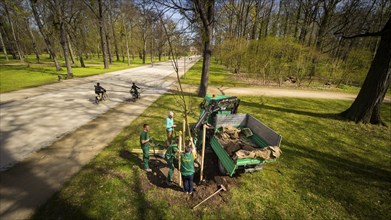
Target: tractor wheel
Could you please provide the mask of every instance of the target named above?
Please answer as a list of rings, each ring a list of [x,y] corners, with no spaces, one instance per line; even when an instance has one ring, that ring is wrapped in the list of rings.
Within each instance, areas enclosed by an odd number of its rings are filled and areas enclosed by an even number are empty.
[[[218,167],[220,174],[224,175],[228,175],[228,173],[224,167],[221,161],[220,162],[220,158],[218,162]]]

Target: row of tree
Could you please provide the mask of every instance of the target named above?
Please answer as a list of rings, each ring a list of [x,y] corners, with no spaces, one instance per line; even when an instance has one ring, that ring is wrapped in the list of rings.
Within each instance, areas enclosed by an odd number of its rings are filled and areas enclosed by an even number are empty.
[[[49,53],[57,70],[62,69],[57,56],[64,57],[68,75],[72,77],[72,65],[79,60],[80,66],[85,67],[84,60],[96,55],[101,56],[104,63],[104,68],[108,68],[113,61],[127,61],[128,65],[138,55],[145,64],[148,55],[152,61],[157,57],[160,61],[163,55],[170,56],[167,42],[167,38],[162,26],[164,22],[171,37],[176,38],[178,43],[174,45],[178,50],[188,48],[174,21],[166,16],[161,21],[152,3],[145,0],[65,0],[0,0],[0,37],[2,50],[7,60],[9,53],[13,59],[18,59],[23,62],[27,54],[35,53],[38,64],[41,60],[40,56],[44,52]]]
[[[362,82],[362,88],[352,106],[339,115],[350,120],[366,123],[381,124],[380,108],[390,84],[391,76],[391,2],[387,0],[243,0],[227,0],[223,1],[209,0],[191,0],[187,1],[171,0],[167,3],[162,0],[160,2],[168,7],[176,9],[186,17],[191,23],[195,23],[199,31],[199,39],[202,39],[204,57],[201,81],[198,96],[205,96],[208,83],[208,70],[212,49],[212,41],[216,50],[221,52],[216,55],[229,67],[233,67],[236,72],[240,72],[243,65],[248,73],[262,74],[265,81],[267,75],[274,75],[275,79],[280,80],[282,72],[296,72],[298,76],[315,76],[319,64],[318,53],[326,56],[331,67],[328,73],[340,67],[347,69],[342,75],[346,76],[350,68],[354,69],[356,65],[366,66],[359,62],[353,62],[354,56],[359,57],[363,50],[370,52],[371,64],[365,78]],[[281,42],[270,45],[274,40],[267,40],[271,37],[279,38]]]

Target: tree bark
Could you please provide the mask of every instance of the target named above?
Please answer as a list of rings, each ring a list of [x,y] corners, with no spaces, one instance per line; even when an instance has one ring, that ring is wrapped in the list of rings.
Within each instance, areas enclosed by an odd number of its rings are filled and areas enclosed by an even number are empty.
[[[113,20],[111,10],[111,3],[113,2],[110,2],[109,5],[110,9],[109,13],[109,17],[110,21],[113,34],[114,46],[116,57],[116,61],[120,61],[119,54],[118,45],[117,36],[116,38],[115,22],[113,22]]]
[[[49,37],[46,33],[42,23],[39,17],[39,15],[36,6],[36,1],[32,0],[30,0],[31,4],[32,11],[36,22],[41,34],[44,39],[46,45],[50,55],[54,62],[56,69],[56,71],[60,71],[61,69],[61,67],[57,59],[57,57],[54,49],[53,48],[52,43]]]
[[[98,18],[100,33],[101,43],[102,53],[104,65],[104,69],[108,69],[109,67],[108,57],[107,53],[106,36],[105,24],[104,20],[103,9],[103,5],[102,0],[98,0],[98,4],[99,10]]]
[[[65,24],[63,18],[62,10],[59,5],[60,5],[58,1],[53,2],[55,3],[57,12],[56,13],[58,18],[57,18],[59,22],[60,38],[60,43],[62,47],[64,55],[65,63],[66,63],[67,73],[69,78],[73,78],[73,74],[72,69],[69,58],[68,38],[67,35],[68,35]]]
[[[8,60],[9,62],[7,51],[2,37],[1,30],[0,32],[0,38],[1,44],[3,48],[3,52],[5,56],[7,62]]]
[[[19,40],[16,35],[14,26],[10,16],[8,8],[6,3],[4,3],[4,9],[6,13],[7,18],[10,25],[14,42],[14,44],[17,50],[19,58],[21,62],[24,62],[24,55],[21,49],[20,45]]]
[[[384,124],[381,119],[380,108],[390,84],[391,78],[391,38],[391,18],[390,18],[380,34],[381,38],[380,43],[375,56],[372,62],[366,78],[362,87],[358,95],[352,105],[345,111],[341,113],[341,116],[349,120],[359,123]]]
[[[209,0],[206,2],[202,2],[199,0],[194,0],[196,11],[199,13],[203,28],[203,39],[204,43],[203,60],[202,72],[200,84],[198,92],[198,97],[203,97],[206,95],[208,86],[208,81],[210,61],[212,52],[211,44],[212,38],[213,25],[214,17],[214,8],[215,0]]]
[[[71,40],[68,33],[67,34],[67,40],[66,38],[67,42],[67,45],[69,50],[69,54],[71,58],[72,64],[75,64],[75,59],[74,52],[73,52]]]
[[[26,20],[26,26],[31,39],[32,39],[33,48],[36,55],[37,63],[40,63],[40,55],[37,44],[36,45],[36,41],[31,29],[28,19],[26,17],[25,22]]]
[[[128,31],[125,25],[124,20],[125,19],[122,19],[123,27],[125,35],[126,50],[127,58],[127,63],[129,67],[130,65],[130,59],[129,46],[128,35]]]

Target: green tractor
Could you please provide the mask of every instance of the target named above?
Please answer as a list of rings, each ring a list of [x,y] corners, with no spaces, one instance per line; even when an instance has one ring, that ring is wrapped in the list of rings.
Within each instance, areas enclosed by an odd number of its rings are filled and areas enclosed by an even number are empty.
[[[221,173],[231,176],[238,170],[243,169],[247,172],[253,172],[262,169],[263,164],[272,160],[266,160],[259,158],[251,158],[233,159],[224,148],[216,134],[224,127],[230,126],[244,130],[245,129],[249,130],[249,134],[246,136],[253,146],[255,146],[260,149],[271,146],[279,148],[281,143],[282,137],[273,130],[268,127],[255,118],[248,114],[239,114],[237,113],[240,102],[240,99],[234,96],[214,95],[207,95],[200,105],[201,112],[198,122],[192,127],[192,131],[197,149],[200,150],[202,145],[202,125],[206,124],[208,129],[207,128],[205,143],[206,147],[210,147],[217,156],[219,161],[218,166]]]

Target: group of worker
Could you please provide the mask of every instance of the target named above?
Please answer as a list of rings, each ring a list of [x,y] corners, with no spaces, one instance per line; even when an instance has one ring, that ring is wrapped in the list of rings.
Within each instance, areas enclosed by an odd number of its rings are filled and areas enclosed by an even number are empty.
[[[183,191],[188,194],[193,194],[193,180],[195,171],[194,166],[194,162],[196,158],[196,151],[193,142],[192,138],[190,138],[189,142],[184,151],[179,151],[178,146],[178,137],[173,142],[173,131],[176,126],[174,123],[174,113],[170,111],[166,119],[167,147],[164,157],[167,162],[169,169],[166,182],[167,185],[171,186],[173,181],[173,175],[175,167],[178,162],[178,157],[180,160],[180,167],[177,168],[180,170],[183,183]],[[147,173],[152,171],[149,167],[149,146],[152,139],[149,135],[149,129],[150,129],[148,124],[143,124],[143,130],[140,135],[140,142],[143,153],[143,157],[144,169]]]

